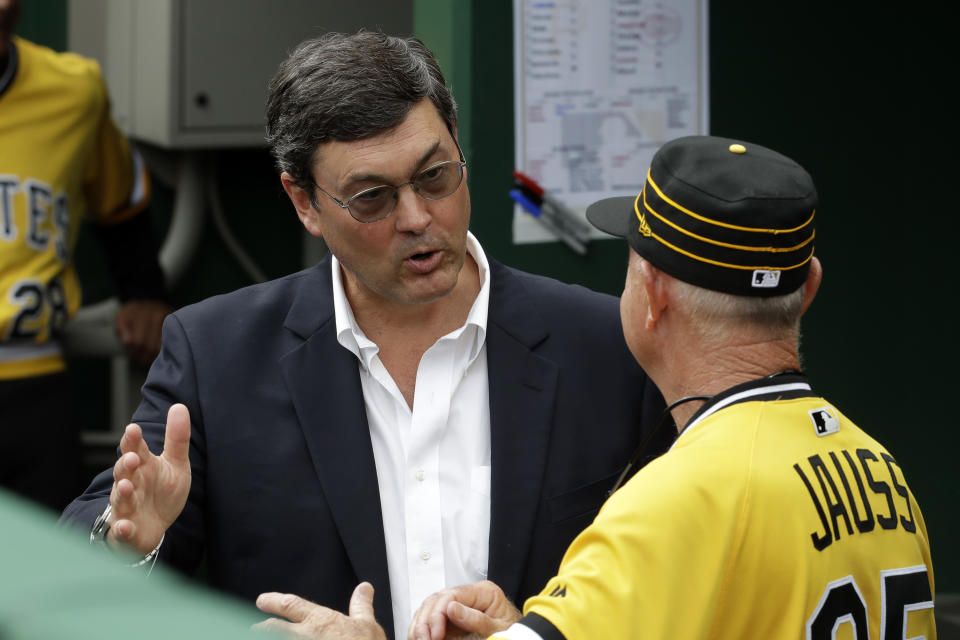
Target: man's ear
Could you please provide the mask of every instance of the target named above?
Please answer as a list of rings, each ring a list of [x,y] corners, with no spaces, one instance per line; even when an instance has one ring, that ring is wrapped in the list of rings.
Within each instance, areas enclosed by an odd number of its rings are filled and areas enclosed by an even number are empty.
[[[803,285],[803,298],[801,310],[801,315],[803,315],[809,307],[813,300],[818,290],[822,280],[822,266],[818,258],[812,256],[807,278]]]
[[[642,277],[642,283],[647,303],[647,309],[644,321],[646,330],[653,330],[661,320],[663,313],[667,307],[668,298],[666,290],[665,274],[654,266],[647,260],[643,260],[640,266]]]
[[[283,188],[290,199],[294,207],[301,222],[310,234],[322,238],[322,232],[319,219],[320,213],[312,204],[310,193],[296,185],[292,176],[286,172],[282,172],[280,177]]]

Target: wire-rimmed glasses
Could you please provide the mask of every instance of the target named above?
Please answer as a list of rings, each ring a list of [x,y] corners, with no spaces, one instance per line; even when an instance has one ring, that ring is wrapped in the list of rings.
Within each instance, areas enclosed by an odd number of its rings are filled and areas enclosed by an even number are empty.
[[[362,190],[343,202],[313,182],[314,186],[332,200],[341,208],[346,210],[357,221],[363,223],[372,223],[387,218],[393,213],[399,198],[399,189],[408,184],[419,197],[429,200],[438,200],[453,194],[459,187],[463,179],[463,170],[466,165],[462,152],[455,140],[461,161],[449,160],[434,164],[420,172],[412,179],[399,185],[382,185]]]

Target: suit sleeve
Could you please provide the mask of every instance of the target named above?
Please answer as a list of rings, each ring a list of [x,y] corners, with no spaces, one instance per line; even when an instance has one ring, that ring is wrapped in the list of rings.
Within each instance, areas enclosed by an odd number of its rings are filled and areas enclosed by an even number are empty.
[[[142,430],[147,445],[156,456],[163,450],[167,411],[174,402],[187,405],[191,419],[190,457],[192,474],[190,491],[184,510],[167,532],[159,557],[160,561],[188,573],[195,571],[203,552],[204,532],[202,512],[205,490],[206,450],[202,414],[199,403],[192,349],[185,331],[176,315],[166,317],[163,327],[163,342],[160,354],[152,365],[142,391],[142,400],[132,419]],[[112,466],[98,475],[84,493],[67,506],[60,521],[89,532],[93,522],[106,506],[113,483]]]

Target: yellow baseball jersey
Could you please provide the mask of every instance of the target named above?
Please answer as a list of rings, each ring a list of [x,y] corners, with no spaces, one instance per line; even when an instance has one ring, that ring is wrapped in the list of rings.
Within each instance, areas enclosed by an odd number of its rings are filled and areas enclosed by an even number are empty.
[[[933,610],[934,583],[928,539],[921,512],[894,457],[823,398],[815,396],[802,376],[777,376],[741,385],[715,397],[696,414],[670,451],[640,471],[608,500],[593,523],[570,546],[558,572],[541,593],[526,602],[522,621],[493,637],[505,640],[626,638],[739,639],[746,638],[867,639],[936,638]]]
[[[142,210],[148,199],[149,184],[145,167],[111,119],[107,94],[97,62],[73,54],[55,52],[14,36],[6,78],[0,82],[0,380],[40,375],[63,370],[64,362],[54,338],[57,331],[81,304],[81,288],[71,260],[83,215],[102,225],[123,221]]]

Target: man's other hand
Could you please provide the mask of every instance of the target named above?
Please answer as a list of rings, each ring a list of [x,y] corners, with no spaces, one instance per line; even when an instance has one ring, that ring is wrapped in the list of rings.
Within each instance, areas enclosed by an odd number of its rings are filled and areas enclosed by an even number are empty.
[[[254,625],[254,629],[278,633],[296,638],[303,638],[315,640],[385,640],[386,636],[383,630],[375,620],[373,606],[374,589],[370,583],[364,582],[356,587],[350,599],[349,616],[291,594],[263,593],[256,600],[257,607],[265,612],[279,617],[271,618]]]

